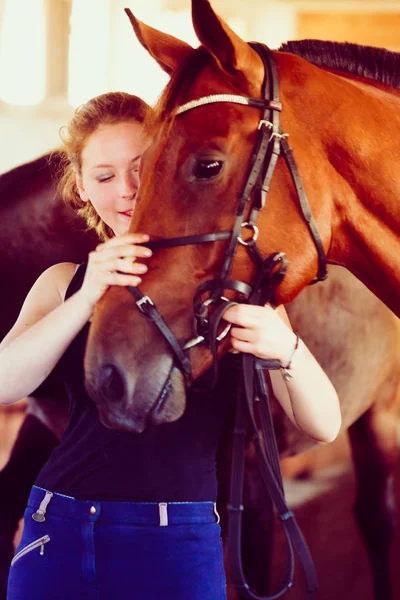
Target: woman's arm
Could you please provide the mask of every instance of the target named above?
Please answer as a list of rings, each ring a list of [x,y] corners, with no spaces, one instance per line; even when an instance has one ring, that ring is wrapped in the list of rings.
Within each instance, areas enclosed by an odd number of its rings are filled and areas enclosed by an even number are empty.
[[[237,305],[227,310],[223,318],[235,325],[231,331],[231,343],[235,351],[251,353],[260,358],[267,359],[278,359],[285,367],[293,354],[290,369],[291,379],[284,379],[281,371],[270,371],[274,394],[288,416],[297,427],[314,440],[320,442],[330,442],[337,436],[341,425],[341,417],[339,401],[336,392],[328,378],[312,354],[301,340],[295,352],[296,336],[290,326],[285,309],[281,307],[274,311],[268,304],[264,307],[245,305]]]
[[[13,328],[0,345],[0,403],[5,404],[12,403],[28,395],[38,387],[50,373],[72,340],[90,317],[90,305],[76,294],[63,304],[61,292],[66,289],[76,267],[69,262],[52,266],[38,278],[27,297],[17,321]]]
[[[89,255],[88,265],[83,284],[79,291],[63,303],[65,292],[76,268],[72,263],[62,263],[51,267],[40,276],[29,293],[15,325],[0,345],[0,403],[5,404],[17,401],[33,392],[51,372],[73,339],[91,317],[96,303],[110,285],[138,285],[141,280],[137,275],[146,271],[148,267],[134,260],[138,257],[149,256],[149,249],[133,244],[148,240],[148,236],[135,234],[117,237],[100,246]]]

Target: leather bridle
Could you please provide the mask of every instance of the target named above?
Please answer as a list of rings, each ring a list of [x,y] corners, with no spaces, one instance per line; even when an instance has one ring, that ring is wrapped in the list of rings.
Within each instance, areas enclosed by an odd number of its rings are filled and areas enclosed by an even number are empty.
[[[259,124],[255,148],[244,188],[239,198],[233,230],[150,241],[144,244],[154,250],[186,245],[229,241],[220,277],[202,283],[197,289],[194,299],[194,311],[197,333],[194,338],[181,345],[158,311],[152,300],[136,287],[128,287],[140,311],[155,324],[170,346],[188,385],[192,382],[191,366],[186,351],[203,342],[207,343],[212,352],[216,366],[218,340],[228,333],[229,327],[218,337],[218,328],[224,313],[233,304],[224,295],[225,289],[239,294],[239,301],[262,305],[268,302],[274,305],[275,288],[283,280],[287,267],[287,258],[281,251],[263,259],[256,245],[258,230],[256,225],[258,214],[265,206],[273,174],[279,156],[282,152],[296,190],[301,211],[315,245],[318,257],[318,272],[312,283],[324,280],[327,276],[325,251],[304,190],[299,172],[285,133],[281,130],[280,119],[281,105],[277,68],[271,51],[263,44],[252,42],[251,46],[260,56],[264,65],[263,99],[236,95],[220,94],[204,97],[185,103],[173,111],[175,118],[198,107],[221,102],[234,103],[262,109],[263,114]],[[266,369],[278,369],[282,367],[278,360],[263,361],[252,356],[243,354],[243,382],[236,410],[235,438],[233,451],[229,526],[230,554],[234,583],[244,597],[258,600],[279,598],[292,584],[294,566],[293,545],[305,570],[310,596],[317,587],[315,571],[311,558],[293,515],[286,506],[279,466],[279,460],[269,407],[268,394],[262,371]],[[259,457],[261,475],[284,527],[290,551],[287,563],[286,578],[274,595],[262,598],[248,586],[243,575],[240,549],[244,462],[245,448],[249,425],[253,442]],[[256,266],[256,277],[252,285],[229,277],[239,243],[245,245]],[[260,412],[258,419],[262,425],[262,434],[260,435],[255,416],[256,404]],[[244,228],[252,232],[250,239],[243,239],[241,235]],[[254,403],[255,395],[261,402]]]

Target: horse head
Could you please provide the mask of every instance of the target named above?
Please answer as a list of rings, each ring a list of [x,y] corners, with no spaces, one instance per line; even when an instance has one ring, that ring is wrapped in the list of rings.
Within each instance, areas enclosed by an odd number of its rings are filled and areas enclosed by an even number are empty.
[[[133,28],[140,42],[171,77],[156,109],[155,117],[149,126],[153,141],[142,160],[140,190],[130,230],[147,232],[154,241],[230,231],[227,237],[199,244],[175,245],[155,250],[140,291],[153,301],[181,348],[195,336],[192,301],[207,281],[220,278],[226,256],[233,248],[232,263],[225,277],[252,286],[256,268],[246,246],[235,241],[254,235],[254,195],[260,205],[265,197],[253,187],[248,202],[243,202],[243,192],[255,161],[253,149],[261,144],[258,131],[262,128],[267,136],[267,155],[274,160],[274,141],[285,141],[287,132],[308,197],[309,209],[301,208],[293,174],[282,159],[278,159],[272,179],[268,180],[267,166],[257,176],[257,182],[269,188],[267,203],[259,212],[257,222],[259,255],[264,258],[276,252],[284,252],[289,262],[286,275],[276,291],[276,303],[288,302],[323,270],[324,252],[329,253],[330,261],[346,264],[348,250],[342,238],[333,240],[332,230],[343,226],[341,198],[351,199],[354,191],[330,158],[332,151],[341,152],[339,141],[347,138],[338,115],[343,108],[342,83],[339,77],[289,53],[273,52],[279,79],[279,101],[267,103],[272,116],[283,108],[279,128],[265,118],[266,104],[261,101],[272,76],[265,68],[260,53],[231,30],[205,0],[192,0],[193,25],[202,46],[196,49],[140,22],[128,11]],[[97,307],[90,332],[85,361],[87,389],[97,404],[103,421],[108,426],[139,432],[150,424],[156,425],[178,419],[185,410],[185,377],[165,336],[138,311],[129,290],[114,287],[108,291]],[[212,357],[206,346],[200,343],[188,351],[192,374],[195,379],[211,365]],[[347,102],[356,101],[359,90],[350,86],[346,91]],[[219,357],[230,348],[226,339],[219,347]],[[237,212],[243,203],[243,219],[237,228]],[[228,290],[224,295],[236,299],[236,291]],[[357,152],[352,144],[348,144],[347,152]],[[314,223],[310,229],[309,212]],[[240,98],[252,100],[242,104]]]

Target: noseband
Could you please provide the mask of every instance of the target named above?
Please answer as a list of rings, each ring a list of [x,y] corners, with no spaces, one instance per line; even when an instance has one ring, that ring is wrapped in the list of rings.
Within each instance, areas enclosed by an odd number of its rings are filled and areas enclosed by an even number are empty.
[[[274,304],[275,290],[284,277],[287,267],[287,260],[284,253],[278,252],[264,259],[257,248],[258,229],[256,224],[259,212],[265,207],[271,181],[279,155],[283,155],[297,193],[300,209],[316,248],[318,257],[318,272],[312,283],[324,280],[327,276],[325,251],[304,190],[299,172],[285,133],[281,130],[280,121],[281,106],[277,68],[272,54],[264,44],[251,43],[252,48],[260,55],[264,65],[263,99],[225,94],[211,95],[187,102],[176,109],[173,115],[178,116],[202,106],[218,103],[234,103],[264,110],[259,123],[256,142],[244,188],[238,200],[235,223],[232,230],[145,242],[146,246],[154,250],[179,246],[224,241],[229,241],[220,277],[204,282],[198,287],[193,301],[197,335],[182,346],[167,325],[150,298],[135,287],[128,287],[140,311],[155,324],[170,346],[189,385],[192,379],[191,366],[186,351],[205,341],[212,352],[216,366],[217,344],[229,332],[229,326],[218,336],[218,328],[226,309],[234,304],[224,296],[225,290],[237,292],[240,301],[263,306],[267,302]],[[274,434],[263,370],[282,368],[278,360],[263,361],[252,356],[243,354],[243,385],[238,398],[233,451],[230,502],[228,506],[229,515],[229,535],[231,568],[235,586],[245,598],[257,600],[273,600],[283,595],[292,585],[295,549],[305,571],[310,599],[317,586],[315,570],[306,545],[292,513],[286,505],[279,466],[279,457]],[[281,520],[287,538],[289,551],[286,569],[285,581],[273,595],[261,598],[246,583],[241,561],[241,526],[245,446],[249,428],[259,459],[261,476]],[[229,277],[239,243],[245,246],[256,267],[256,277],[252,285]],[[251,236],[245,238],[243,232],[247,229]],[[261,423],[262,435],[258,430],[257,421]],[[254,403],[254,392],[260,402]],[[259,415],[255,417],[257,403]]]

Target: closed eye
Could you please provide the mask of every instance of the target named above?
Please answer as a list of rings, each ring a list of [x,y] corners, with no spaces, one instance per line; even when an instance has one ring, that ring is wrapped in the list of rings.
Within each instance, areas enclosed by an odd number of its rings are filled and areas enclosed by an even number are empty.
[[[213,178],[219,175],[223,167],[223,161],[202,159],[195,164],[193,171],[193,176],[198,180],[208,180]]]

